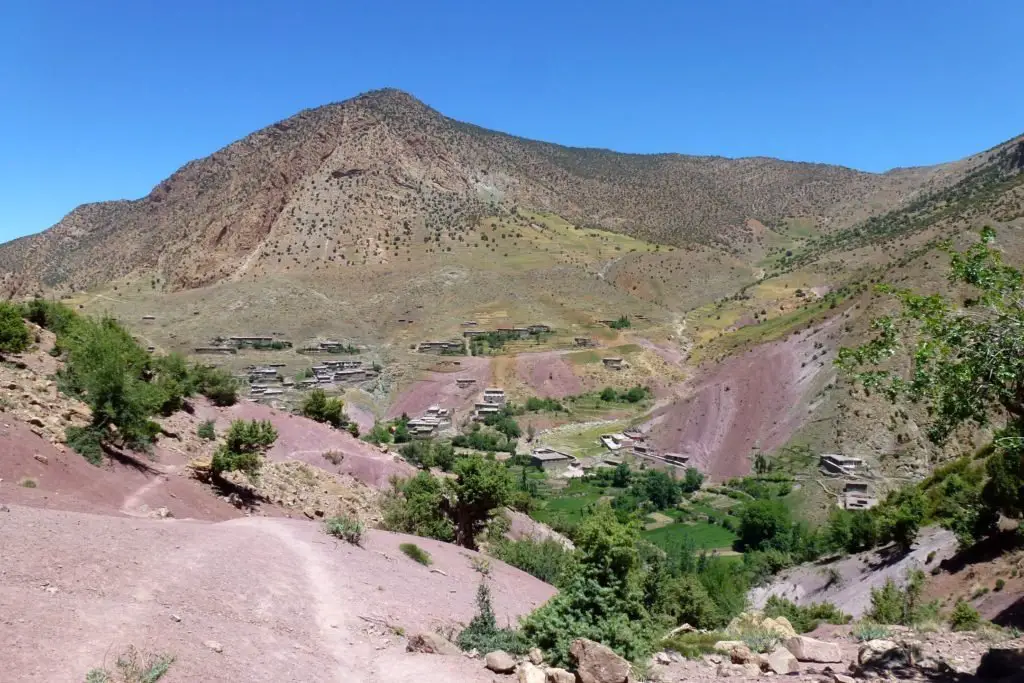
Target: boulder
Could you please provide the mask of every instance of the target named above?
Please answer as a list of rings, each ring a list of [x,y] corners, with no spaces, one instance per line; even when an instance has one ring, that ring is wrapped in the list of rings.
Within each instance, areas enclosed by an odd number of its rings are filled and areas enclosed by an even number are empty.
[[[671,664],[672,660],[666,652],[659,652],[654,655],[654,661],[658,664],[667,666],[667,665]]]
[[[406,649],[409,652],[417,652],[430,654],[447,655],[456,656],[461,654],[460,650],[452,643],[437,633],[429,632],[421,632],[409,637]]]
[[[801,662],[830,663],[837,663],[842,661],[841,651],[838,644],[819,640],[805,636],[798,635],[787,639],[784,643],[785,647]]]
[[[545,670],[546,683],[575,683],[576,679],[574,674],[564,669],[551,667]]]
[[[519,665],[517,672],[518,683],[546,683],[546,677],[544,671],[528,661]]]
[[[781,616],[774,618],[765,618],[761,623],[761,627],[777,634],[783,639],[797,636],[798,634],[787,618]]]
[[[757,656],[747,645],[740,643],[742,644],[734,645],[729,651],[731,663],[744,665],[750,662],[757,662]]]
[[[577,673],[581,683],[629,683],[631,668],[629,662],[615,653],[609,648],[601,644],[587,639],[581,638],[573,641],[570,647],[570,653],[577,663]]]
[[[534,647],[529,650],[528,655],[528,660],[535,665],[539,666],[543,663],[544,659],[544,655],[542,651],[538,648]]]
[[[484,659],[485,667],[495,673],[509,674],[516,670],[516,661],[512,656],[505,652],[500,650],[487,653]]]
[[[784,675],[799,672],[799,666],[797,658],[786,648],[778,645],[773,651],[766,656],[766,661],[767,669],[777,674]]]
[[[1024,671],[1024,648],[994,648],[983,654],[980,660],[976,675],[982,679],[1000,679]]]
[[[862,668],[885,670],[905,667],[912,663],[908,652],[896,642],[889,640],[878,639],[865,642],[858,651],[857,663]]]

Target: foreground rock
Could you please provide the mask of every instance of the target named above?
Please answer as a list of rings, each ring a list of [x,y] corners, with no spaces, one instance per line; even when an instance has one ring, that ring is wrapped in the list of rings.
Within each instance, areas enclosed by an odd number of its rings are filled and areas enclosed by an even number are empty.
[[[574,674],[564,669],[552,667],[545,670],[546,683],[575,683],[576,679]]]
[[[488,653],[485,657],[485,664],[486,668],[496,673],[509,674],[515,670],[516,666],[516,661],[512,656],[501,650]]]
[[[570,653],[577,663],[577,673],[581,683],[628,683],[630,679],[631,664],[604,645],[583,638],[573,641],[570,648]]]
[[[545,683],[546,677],[544,671],[528,661],[521,663],[518,669],[518,683]]]
[[[842,661],[841,651],[838,644],[819,640],[805,636],[798,635],[787,639],[784,644],[786,649],[790,652],[801,662],[828,663],[838,663]]]
[[[977,676],[982,679],[991,680],[1003,679],[1015,674],[1020,675],[1024,670],[1024,648],[993,648],[982,656],[977,671]]]
[[[784,675],[792,673],[797,673],[800,669],[797,658],[792,652],[785,647],[778,646],[774,651],[767,655],[766,660],[767,669],[777,674]]]
[[[461,651],[453,644],[438,634],[429,632],[421,632],[410,637],[406,649],[409,652],[417,652],[422,653],[455,656],[460,655]]]

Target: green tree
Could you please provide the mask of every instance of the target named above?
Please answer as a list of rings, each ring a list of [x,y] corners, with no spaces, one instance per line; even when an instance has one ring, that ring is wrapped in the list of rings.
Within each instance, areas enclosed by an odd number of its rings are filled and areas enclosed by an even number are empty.
[[[617,465],[614,470],[612,478],[612,485],[617,488],[624,488],[630,485],[631,477],[631,471],[628,465],[624,462]]]
[[[679,485],[670,475],[663,471],[657,470],[647,470],[640,479],[633,484],[634,494],[638,499],[649,501],[655,509],[662,510],[673,507],[681,501],[681,494]]]
[[[21,308],[7,302],[0,302],[0,353],[20,353],[28,348],[32,338],[22,316]]]
[[[704,480],[704,474],[694,467],[690,467],[686,469],[684,480],[680,484],[681,491],[685,493],[690,493],[698,491],[702,487]]]
[[[455,480],[449,483],[454,496],[454,504],[452,515],[456,531],[456,542],[466,548],[476,549],[476,537],[484,528],[495,510],[508,504],[512,498],[514,487],[511,474],[505,465],[497,461],[476,456],[460,458],[454,465]]]
[[[600,400],[607,402],[612,402],[618,400],[618,394],[616,390],[612,387],[605,387],[600,394]]]
[[[652,620],[643,602],[643,593],[640,587],[640,566],[636,549],[637,531],[635,527],[620,523],[609,506],[601,505],[581,523],[576,533],[577,559],[567,571],[558,594],[547,603],[526,617],[521,628],[528,639],[546,652],[548,660],[558,666],[570,665],[569,646],[574,639],[584,637],[604,644],[629,660],[638,661],[649,653],[654,635]]]
[[[278,434],[276,430],[268,420],[235,420],[231,425],[225,437],[225,442],[215,452],[211,462],[211,473],[215,478],[222,479],[225,472],[240,471],[252,478],[258,476],[262,463],[264,454],[276,441]]]
[[[870,389],[879,390],[893,402],[904,400],[927,405],[932,420],[927,434],[939,444],[961,425],[985,426],[996,412],[1008,415],[1011,423],[994,444],[994,451],[987,463],[989,477],[978,503],[989,509],[968,524],[996,519],[996,512],[1018,519],[1024,514],[1024,355],[1024,280],[1019,270],[1004,263],[995,247],[995,231],[984,228],[979,242],[960,252],[945,244],[942,248],[950,255],[950,281],[953,286],[971,290],[960,302],[938,294],[927,296],[885,285],[879,289],[894,295],[902,307],[898,313],[873,320],[876,337],[859,347],[841,349],[837,364]],[[891,366],[888,359],[903,352],[911,360],[905,373]]]
[[[789,510],[780,500],[755,500],[744,505],[740,513],[740,522],[738,532],[740,550],[768,550],[772,549],[786,551],[790,549],[792,529],[792,521]]]
[[[328,397],[322,388],[314,388],[302,403],[300,410],[302,415],[318,422],[329,424],[336,428],[344,428],[348,421],[344,411],[344,403],[342,399],[337,397]]]
[[[455,527],[447,512],[447,491],[444,481],[433,476],[428,472],[420,472],[416,476],[403,481],[393,480],[391,490],[385,494],[382,506],[384,527],[390,530],[451,542],[455,537]]]
[[[193,369],[193,379],[197,391],[206,397],[216,406],[223,407],[234,405],[237,401],[239,386],[238,380],[227,371],[221,368],[209,367],[197,364]]]

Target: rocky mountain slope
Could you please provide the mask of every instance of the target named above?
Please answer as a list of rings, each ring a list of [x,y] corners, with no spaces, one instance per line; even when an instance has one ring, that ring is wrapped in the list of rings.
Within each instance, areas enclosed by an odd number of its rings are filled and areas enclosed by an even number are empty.
[[[143,269],[174,289],[196,287],[224,279],[296,269],[331,268],[377,260],[390,248],[425,244],[439,248],[475,227],[482,216],[523,208],[552,211],[577,224],[597,226],[673,245],[710,244],[738,253],[758,238],[758,226],[778,226],[791,217],[804,218],[825,232],[845,227],[868,215],[898,206],[925,188],[944,185],[964,172],[963,164],[871,174],[833,166],[759,158],[731,159],[670,154],[635,155],[592,149],[576,149],[514,137],[449,119],[403,92],[386,89],[304,112],[250,135],[203,159],[187,164],[142,199],[82,205],[48,231],[0,246],[0,270],[7,295],[28,293],[39,287],[83,288]]]

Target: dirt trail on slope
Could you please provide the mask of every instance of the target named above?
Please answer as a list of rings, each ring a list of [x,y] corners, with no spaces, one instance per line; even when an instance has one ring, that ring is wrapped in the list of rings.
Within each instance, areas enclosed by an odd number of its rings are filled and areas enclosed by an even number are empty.
[[[410,537],[370,530],[361,549],[327,537],[317,523],[252,517],[219,523],[110,517],[11,505],[0,511],[0,625],[0,668],[15,680],[44,683],[82,680],[89,668],[111,663],[126,645],[173,654],[177,658],[164,682],[227,681],[392,682],[491,681],[478,660],[407,654],[395,628],[411,633],[471,619],[478,574],[471,565],[472,552],[426,539],[414,539],[434,557],[431,569],[414,563],[399,552],[397,546]],[[496,613],[503,624],[534,608],[555,593],[550,586],[492,559],[490,578]],[[212,641],[223,646],[220,654],[206,644]]]
[[[825,383],[835,373],[831,365],[834,355],[827,338],[829,329],[839,323],[836,319],[812,329],[797,332],[782,340],[761,345],[709,368],[694,380],[692,391],[655,411],[646,426],[659,450],[689,455],[692,463],[715,480],[744,475],[750,472],[750,456],[755,449],[770,450],[785,443],[806,418],[816,388]]]

